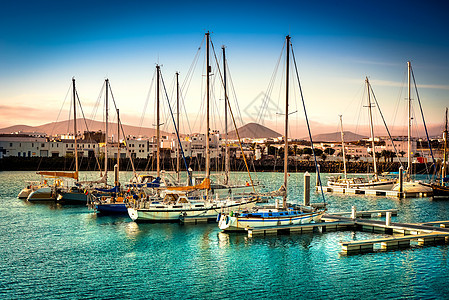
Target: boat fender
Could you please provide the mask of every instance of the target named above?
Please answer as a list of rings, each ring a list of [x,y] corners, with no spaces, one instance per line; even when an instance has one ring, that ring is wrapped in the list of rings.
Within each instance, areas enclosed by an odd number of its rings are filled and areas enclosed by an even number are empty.
[[[226,216],[226,220],[225,224],[229,224],[229,220],[230,220],[229,216]]]
[[[216,222],[219,222],[221,218],[221,213],[219,213],[217,217]]]
[[[233,211],[231,211],[230,214],[231,218],[233,215]]]

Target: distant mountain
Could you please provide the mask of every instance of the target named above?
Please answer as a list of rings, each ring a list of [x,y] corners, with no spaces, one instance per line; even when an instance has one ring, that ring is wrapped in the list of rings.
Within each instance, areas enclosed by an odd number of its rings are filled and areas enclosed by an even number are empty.
[[[319,134],[312,137],[312,138],[314,142],[341,142],[341,132],[333,132],[335,133],[331,133]],[[357,141],[363,139],[368,137],[366,136],[361,135],[348,131],[344,131],[344,138],[345,142],[350,142]],[[304,140],[309,140],[309,138],[305,136]]]
[[[239,128],[238,129],[239,136],[242,138],[273,138],[282,136],[282,134],[276,132],[262,125],[255,123],[249,123]],[[233,139],[238,137],[235,131],[232,131],[228,133],[229,138]]]
[[[67,121],[53,122],[38,126],[16,125],[0,129],[0,133],[9,133],[21,131],[24,132],[34,132],[45,133],[48,135],[57,135],[73,133],[73,120],[65,120]],[[77,119],[77,131],[82,133],[88,129],[91,131],[105,131],[105,124],[102,122],[91,120]],[[145,136],[150,137],[156,135],[156,130],[153,128],[139,127],[127,125],[122,125],[126,135],[137,136]],[[117,123],[109,123],[110,135],[117,135]],[[170,135],[166,132],[161,131],[161,135]]]

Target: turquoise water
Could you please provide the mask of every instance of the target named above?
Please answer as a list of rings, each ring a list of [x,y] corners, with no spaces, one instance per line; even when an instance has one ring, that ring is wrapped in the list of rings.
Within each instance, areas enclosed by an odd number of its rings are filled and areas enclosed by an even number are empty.
[[[449,299],[449,250],[447,245],[411,248],[404,250],[380,252],[349,256],[340,255],[339,241],[379,237],[379,234],[344,231],[336,232],[249,238],[243,235],[221,233],[215,224],[192,225],[166,224],[137,224],[124,217],[100,217],[85,207],[32,204],[15,198],[26,180],[36,180],[34,172],[0,172],[0,248],[0,299],[102,298],[141,299],[256,299],[294,299],[395,299],[399,298],[422,299]],[[330,211],[350,211],[352,205],[356,205],[358,210],[398,208],[400,213],[392,221],[417,222],[449,219],[449,201],[433,201],[429,198],[407,199],[326,195]],[[284,179],[282,173],[261,173],[256,178],[269,189],[278,188]],[[290,175],[289,189],[293,202],[302,199],[302,173]],[[312,201],[321,201],[320,195],[313,194]],[[244,178],[244,174],[237,174],[233,177]]]

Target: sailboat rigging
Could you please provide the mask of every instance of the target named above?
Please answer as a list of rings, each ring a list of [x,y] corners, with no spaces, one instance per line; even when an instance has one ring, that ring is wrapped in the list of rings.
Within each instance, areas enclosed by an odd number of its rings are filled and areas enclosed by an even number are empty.
[[[161,190],[159,195],[149,195],[139,201],[133,201],[128,208],[129,216],[136,221],[147,221],[151,222],[164,221],[178,221],[193,218],[215,219],[222,208],[234,209],[247,209],[256,204],[258,198],[252,196],[238,199],[230,198],[220,199],[219,194],[214,192],[211,187],[210,178],[210,142],[209,103],[211,67],[209,62],[210,40],[209,32],[206,32],[206,99],[206,132],[205,136],[206,152],[206,167],[205,171],[206,175],[202,183],[194,186],[171,186]],[[172,113],[172,117],[178,136],[178,142],[181,152],[182,150],[178,130]],[[158,75],[157,86],[159,92],[159,82],[163,82],[162,76]],[[205,192],[205,196],[198,195],[198,192]],[[186,193],[190,191],[194,192],[192,196]],[[160,67],[156,71],[160,74]],[[169,103],[170,109],[171,113],[171,107]]]
[[[346,159],[345,152],[343,127],[342,120],[342,116],[340,116],[342,147],[343,158],[344,168],[344,178],[332,176],[328,178],[328,185],[335,187],[341,187],[361,189],[391,190],[396,181],[397,180],[379,178],[377,168],[376,148],[375,141],[372,110],[372,106],[371,97],[372,89],[367,76],[365,80],[367,91],[367,103],[369,119],[370,132],[371,146],[371,150],[373,161],[373,170],[374,168],[373,178],[358,177],[356,178],[348,178],[346,171]]]
[[[278,226],[298,224],[303,224],[320,221],[325,210],[318,210],[312,207],[308,206],[291,205],[287,203],[288,165],[288,128],[289,76],[290,39],[290,36],[286,36],[286,77],[285,130],[284,141],[285,145],[284,158],[284,182],[280,190],[283,198],[282,207],[277,199],[275,206],[270,205],[260,206],[256,206],[251,210],[243,212],[236,212],[230,211],[224,212],[220,215],[218,227],[224,231],[242,231],[251,228],[255,228],[267,226]],[[308,120],[306,116],[307,124]],[[299,75],[298,80],[299,83]]]
[[[412,193],[432,193],[432,189],[429,185],[412,179],[412,130],[411,132],[412,120],[411,89],[412,69],[411,62],[409,61],[407,62],[408,80],[408,95],[407,99],[408,103],[408,138],[407,149],[408,147],[407,156],[407,166],[405,178],[406,179],[402,184],[402,191]],[[400,190],[401,186],[398,182],[393,188],[393,190]]]

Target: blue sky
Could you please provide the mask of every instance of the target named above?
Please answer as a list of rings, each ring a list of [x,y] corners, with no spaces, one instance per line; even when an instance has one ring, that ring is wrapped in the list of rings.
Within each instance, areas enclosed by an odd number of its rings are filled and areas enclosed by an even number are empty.
[[[403,109],[405,105],[404,82],[407,61],[411,59],[428,123],[442,124],[443,107],[449,105],[449,19],[447,15],[449,4],[445,1],[261,1],[255,2],[233,1],[178,1],[164,2],[140,1],[3,1],[0,16],[0,128],[17,124],[38,125],[56,121],[73,75],[77,80],[78,91],[88,116],[99,94],[103,80],[109,78],[125,124],[139,125],[156,63],[160,63],[167,84],[171,83],[175,70],[186,75],[206,31],[210,31],[216,48],[226,44],[230,70],[244,121],[252,120],[245,113],[260,93],[266,91],[286,35],[291,34],[309,116],[317,132],[338,130],[338,115],[343,114],[347,129],[352,130],[366,126],[366,113],[359,110],[365,76],[369,77],[387,122],[399,128],[405,121]],[[190,88],[185,97],[187,114],[194,131],[202,127],[194,124],[202,96],[201,83]],[[276,116],[263,122],[282,133],[282,122]],[[153,110],[149,108],[144,126],[153,124]],[[301,111],[296,117],[300,120],[291,126],[301,127],[303,115]],[[277,95],[269,95],[275,103],[282,103]],[[201,82],[201,69],[195,74]],[[299,136],[305,131],[293,128]],[[150,98],[149,106],[153,106],[154,97]]]

